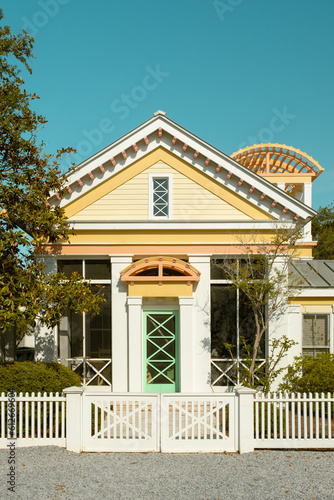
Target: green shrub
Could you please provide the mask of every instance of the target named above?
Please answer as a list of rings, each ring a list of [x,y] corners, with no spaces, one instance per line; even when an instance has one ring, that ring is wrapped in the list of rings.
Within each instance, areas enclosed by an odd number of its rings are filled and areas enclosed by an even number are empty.
[[[44,393],[57,392],[61,393],[65,388],[73,386],[80,386],[80,377],[70,369],[59,363],[54,362],[50,363],[25,361],[26,362],[8,362],[0,364],[0,392],[8,392],[11,387],[14,387],[16,392],[30,393],[34,392],[35,394],[39,392]]]
[[[294,392],[317,393],[321,393],[334,392],[334,354],[322,353],[314,358],[309,356],[301,357],[295,357],[293,365],[288,367],[287,372],[282,384],[279,386],[280,390],[286,390]]]

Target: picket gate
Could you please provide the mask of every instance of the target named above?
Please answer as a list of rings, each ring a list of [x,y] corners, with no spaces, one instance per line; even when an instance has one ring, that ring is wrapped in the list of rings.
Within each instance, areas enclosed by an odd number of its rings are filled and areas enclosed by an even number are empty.
[[[148,394],[105,394],[88,392],[83,394],[83,424],[82,447],[83,451],[135,451],[191,452],[236,451],[235,428],[235,394],[213,395]]]

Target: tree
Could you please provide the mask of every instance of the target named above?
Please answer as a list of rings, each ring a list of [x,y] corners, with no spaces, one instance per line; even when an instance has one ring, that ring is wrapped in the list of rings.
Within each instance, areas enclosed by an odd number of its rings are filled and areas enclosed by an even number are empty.
[[[69,307],[77,311],[98,311],[98,303],[104,298],[91,292],[88,283],[83,282],[77,274],[68,279],[60,273],[47,274],[45,266],[36,259],[35,250],[42,241],[55,242],[59,240],[68,241],[70,229],[63,210],[58,207],[50,207],[46,201],[51,192],[64,192],[64,179],[60,174],[60,161],[63,155],[70,152],[71,148],[59,150],[55,157],[44,152],[44,143],[38,143],[37,136],[38,131],[46,122],[45,118],[35,113],[30,104],[39,97],[26,91],[21,73],[23,69],[32,72],[29,61],[33,56],[33,39],[26,31],[14,36],[8,26],[0,27],[0,334],[15,327],[18,340],[34,326],[36,320],[49,327],[53,327],[60,319],[65,308]],[[0,8],[0,22],[4,19]]]
[[[277,230],[271,242],[260,245],[256,245],[256,235],[253,241],[241,241],[240,247],[242,258],[237,260],[227,258],[218,262],[227,277],[235,288],[239,289],[246,298],[253,314],[255,326],[255,332],[251,344],[244,342],[244,350],[248,361],[244,383],[253,388],[256,384],[255,371],[258,354],[261,342],[272,318],[280,312],[284,311],[284,307],[287,303],[288,298],[299,293],[298,284],[289,269],[290,261],[296,257],[297,248],[296,244],[301,237],[301,232],[294,229],[281,229]],[[279,354],[280,360],[294,343],[284,337],[281,343],[271,343]],[[269,374],[264,375],[266,387],[277,375],[277,360],[270,356]],[[231,352],[231,345],[225,347]]]
[[[320,207],[318,211],[318,215],[313,219],[312,224],[312,235],[313,239],[319,241],[313,252],[314,259],[334,259],[334,204],[330,204],[329,206],[325,207]]]

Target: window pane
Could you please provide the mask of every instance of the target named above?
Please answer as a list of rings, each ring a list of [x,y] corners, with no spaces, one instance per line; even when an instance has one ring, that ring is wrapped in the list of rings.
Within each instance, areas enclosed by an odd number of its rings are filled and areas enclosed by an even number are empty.
[[[328,315],[303,315],[303,353],[310,355],[308,351],[312,351],[314,353],[316,349],[320,352],[328,349]]]
[[[72,273],[76,272],[82,275],[82,260],[59,260],[57,261],[58,267],[58,271],[64,273],[67,278],[71,277]]]
[[[228,280],[229,276],[223,267],[224,263],[235,265],[233,264],[237,262],[235,259],[212,259],[211,262],[211,279],[223,280],[224,279]]]
[[[153,180],[153,215],[159,217],[167,217],[169,212],[168,207],[168,193],[169,189],[168,182],[168,178],[157,178]]]
[[[224,343],[232,344],[232,349],[233,355],[236,355],[237,336],[236,323],[236,316],[237,294],[236,290],[223,285],[211,285],[211,352],[212,358],[231,357],[229,351],[224,347]]]
[[[82,313],[75,313],[71,310],[67,310],[59,325],[59,340],[58,344],[59,348],[59,358],[66,359],[78,357],[83,357],[83,318]]]
[[[97,279],[109,280],[111,277],[111,265],[110,260],[85,260],[85,279],[94,279],[99,280]]]
[[[89,314],[86,315],[86,356],[94,358],[111,358],[111,289],[110,285],[104,286],[102,293],[107,301],[100,304],[100,314],[93,316]],[[92,285],[93,292],[97,292],[98,290],[97,286]]]
[[[158,276],[158,267],[154,267],[152,268],[143,270],[137,273],[136,276]]]
[[[249,256],[249,258],[241,258],[239,261],[240,274],[246,278],[253,279],[262,279],[265,277],[266,265],[266,257],[264,256],[255,257]]]
[[[243,358],[246,354],[246,351],[243,347],[242,337],[243,337],[248,345],[253,346],[256,334],[256,325],[253,311],[249,300],[245,294],[241,290],[239,293],[239,327],[240,349],[241,355]],[[263,334],[257,355],[258,358],[265,358],[265,353],[264,349],[265,345],[265,337]]]

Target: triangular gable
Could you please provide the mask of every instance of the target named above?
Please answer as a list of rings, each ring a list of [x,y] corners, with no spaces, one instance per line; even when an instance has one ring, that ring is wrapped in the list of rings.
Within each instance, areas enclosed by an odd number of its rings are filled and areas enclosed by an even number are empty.
[[[137,168],[141,168],[139,160],[161,147],[168,151],[190,166],[196,174],[203,175],[223,187],[229,192],[234,194],[250,206],[260,210],[276,220],[299,220],[305,223],[317,213],[310,208],[240,164],[231,158],[200,139],[167,118],[163,112],[157,112],[152,118],[128,134],[81,164],[72,174],[67,176],[67,193],[62,197],[57,193],[48,200],[51,204],[69,207],[69,214],[73,210],[74,204],[79,198],[85,197],[88,205],[96,201],[96,193],[100,192],[100,197],[106,195],[110,188],[111,182],[119,182],[123,175],[127,176],[127,169],[131,166],[133,176],[138,175]],[[108,191],[103,194],[104,189]]]
[[[214,220],[219,221],[230,220],[273,220],[271,216],[208,176],[201,172],[196,170],[186,162],[163,148],[158,148],[79,198],[65,207],[65,212],[68,218],[76,221],[133,220],[148,220],[148,174],[165,173],[170,173],[174,176],[173,187],[173,221],[192,220]]]

